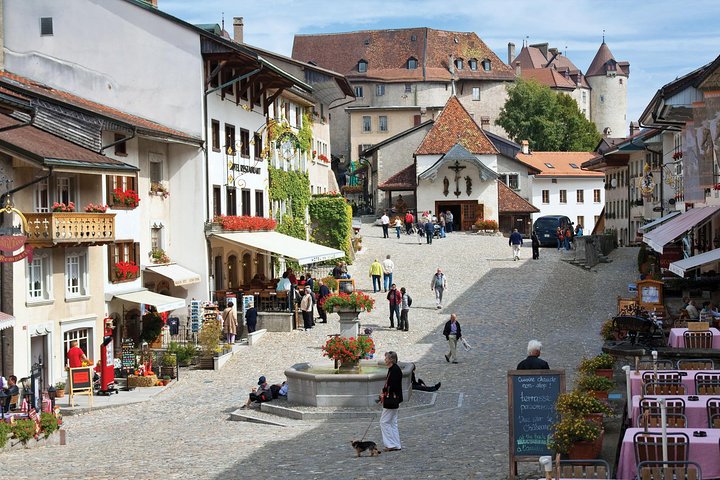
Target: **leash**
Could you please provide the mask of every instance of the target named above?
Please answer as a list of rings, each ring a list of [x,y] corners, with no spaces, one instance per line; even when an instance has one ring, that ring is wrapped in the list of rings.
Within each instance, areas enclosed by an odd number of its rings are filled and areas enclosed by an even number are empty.
[[[360,441],[364,441],[365,438],[369,430],[370,426],[374,423],[374,419],[377,414],[375,412],[371,418],[371,420],[362,437]]]

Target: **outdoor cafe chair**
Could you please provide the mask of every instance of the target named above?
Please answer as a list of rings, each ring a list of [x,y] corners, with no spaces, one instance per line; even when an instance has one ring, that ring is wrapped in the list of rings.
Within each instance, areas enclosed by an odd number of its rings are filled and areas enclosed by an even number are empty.
[[[683,335],[685,348],[704,349],[712,349],[713,334],[709,331],[686,331]]]
[[[720,394],[720,373],[712,372],[698,372],[695,376],[695,390],[697,395],[711,395]]]
[[[676,367],[671,360],[667,359],[661,359],[657,361],[657,365],[658,369],[665,370],[671,370]],[[638,370],[653,370],[654,365],[652,360],[641,360],[638,364]]]
[[[651,397],[642,397],[639,403],[639,410],[641,414],[648,410],[650,414],[655,414],[659,415],[661,411],[659,399]],[[684,415],[686,406],[684,398],[665,398],[666,412],[668,414],[679,414]]]
[[[560,479],[611,479],[611,472],[609,464],[605,460],[599,459],[590,459],[586,460],[560,460]]]
[[[686,388],[684,384],[675,382],[663,382],[659,381],[657,382],[648,382],[643,385],[643,393],[646,395],[686,395]]]
[[[637,426],[641,428],[645,427],[656,428],[662,426],[661,419],[661,414],[659,413],[638,414]],[[683,414],[668,413],[666,416],[666,425],[670,428],[687,428],[687,417]]]
[[[663,370],[658,370],[656,374],[653,370],[643,372],[642,377],[643,383],[654,382],[682,383],[682,379],[683,375],[679,371]]]
[[[638,464],[637,480],[702,480],[702,473],[700,465],[694,462],[677,462],[645,461]]]
[[[678,370],[702,370],[713,369],[715,368],[713,359],[684,359],[682,360],[678,360],[677,365]]]
[[[707,400],[706,405],[707,414],[708,418],[708,424],[710,428],[720,428],[720,425],[714,425],[714,420],[720,420],[720,397],[712,397]]]
[[[269,311],[271,308],[271,297],[270,293],[265,291],[261,291],[259,295],[259,298],[261,311]]]
[[[663,460],[662,433],[658,432],[636,432],[633,439],[636,464],[649,461],[655,462]],[[679,433],[667,433],[667,458],[672,466],[678,465],[678,462],[687,462],[689,457],[689,451],[690,441],[687,434],[681,432]]]

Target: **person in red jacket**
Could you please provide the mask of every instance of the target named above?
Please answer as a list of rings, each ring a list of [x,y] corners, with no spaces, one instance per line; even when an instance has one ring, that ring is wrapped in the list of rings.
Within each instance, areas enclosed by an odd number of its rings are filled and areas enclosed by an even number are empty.
[[[405,222],[406,232],[409,236],[412,232],[412,227],[414,223],[414,217],[410,210],[409,209],[405,216],[404,222]]]
[[[390,319],[390,328],[394,328],[394,316],[396,317],[399,325],[400,325],[400,308],[402,301],[402,296],[399,290],[397,290],[396,286],[397,285],[393,283],[390,290],[387,295],[387,300],[389,301]]]
[[[70,368],[77,368],[82,367],[82,362],[88,359],[82,349],[78,345],[78,341],[72,341],[70,345],[71,348],[68,350],[67,355],[68,363]]]

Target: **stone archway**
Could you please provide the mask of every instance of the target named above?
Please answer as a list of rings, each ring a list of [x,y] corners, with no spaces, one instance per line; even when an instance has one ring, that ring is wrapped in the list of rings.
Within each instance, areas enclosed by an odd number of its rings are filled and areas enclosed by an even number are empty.
[[[247,252],[243,254],[242,259],[243,285],[250,285],[252,279],[253,261],[251,253]]]
[[[238,263],[236,254],[228,256],[227,271],[228,272],[227,279],[227,288],[230,289],[237,288],[238,284],[238,272],[237,274],[238,267]]]

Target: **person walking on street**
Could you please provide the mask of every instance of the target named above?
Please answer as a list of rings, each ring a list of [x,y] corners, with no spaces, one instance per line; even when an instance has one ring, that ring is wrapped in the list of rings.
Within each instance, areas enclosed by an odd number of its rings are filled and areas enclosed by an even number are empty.
[[[252,302],[248,304],[248,308],[245,312],[245,322],[247,326],[248,333],[252,333],[256,331],[257,317],[257,310]]]
[[[520,254],[520,248],[523,244],[523,240],[521,235],[516,228],[515,228],[510,236],[509,240],[509,244],[512,248],[513,252],[513,260],[516,261],[520,259],[519,252]]]
[[[452,233],[454,228],[453,222],[454,218],[452,213],[449,209],[446,213],[445,217],[446,221],[446,232],[448,233]]]
[[[389,238],[389,225],[390,221],[387,210],[386,210],[381,218],[381,222],[383,231],[383,238]]]
[[[301,313],[302,311],[303,322],[305,330],[311,329],[313,326],[313,301],[312,295],[309,287],[305,287],[304,295],[303,296],[300,305]]]
[[[397,239],[400,239],[401,228],[402,228],[403,223],[402,219],[398,216],[395,218],[394,225],[396,232]]]
[[[414,221],[414,217],[411,211],[409,209],[407,213],[406,213],[404,221],[405,221],[406,232],[408,236],[412,233],[412,228]]]
[[[542,344],[536,340],[529,340],[527,348],[527,357],[517,365],[517,370],[526,370],[549,369],[549,364],[545,361],[539,358],[542,348]]]
[[[447,281],[445,276],[442,272],[442,270],[438,267],[436,272],[433,276],[431,282],[431,291],[435,291],[436,303],[436,308],[441,310],[444,290],[447,288]]]
[[[236,312],[234,308],[234,303],[230,301],[227,305],[222,314],[223,324],[223,330],[226,336],[226,342],[230,344],[235,343],[235,338],[237,331],[237,317]]]
[[[326,297],[330,295],[330,291],[328,287],[324,283],[324,282],[321,278],[318,282],[319,286],[319,289],[317,297],[317,306],[318,314],[320,318],[320,323],[327,323],[327,313],[323,307],[323,302]]]
[[[384,291],[387,292],[390,286],[393,282],[394,262],[390,259],[390,255],[388,254],[382,264],[383,276],[383,283]]]
[[[457,343],[462,337],[460,324],[457,321],[457,316],[453,313],[450,318],[446,323],[444,328],[443,333],[447,340],[449,345],[449,353],[445,355],[446,361],[454,364],[458,364],[456,355],[457,351]]]
[[[424,225],[425,231],[426,240],[427,244],[432,244],[432,240],[434,235],[434,225],[433,221],[429,218],[428,218]]]
[[[396,285],[392,284],[389,292],[386,298],[389,302],[389,310],[390,328],[394,328],[394,318],[396,318],[399,326],[400,322],[400,308],[402,300],[401,293],[396,289]]]
[[[531,235],[532,251],[532,258],[535,259],[539,259],[539,245],[540,247],[539,239],[536,232],[534,230]]]
[[[409,322],[408,317],[410,306],[412,302],[411,297],[407,293],[405,287],[400,288],[401,296],[401,313],[399,322],[398,326],[398,330],[409,331]]]
[[[369,275],[372,279],[373,285],[373,293],[376,293],[382,289],[381,282],[381,278],[383,271],[383,267],[381,263],[376,258],[370,267]]]
[[[400,441],[398,427],[398,414],[399,404],[403,402],[402,383],[402,369],[397,365],[398,357],[396,352],[390,351],[385,354],[385,363],[388,369],[385,385],[382,390],[380,397],[380,402],[383,407],[382,413],[380,419],[380,424],[384,446],[383,452],[400,451],[402,447]]]
[[[446,218],[444,212],[440,212],[438,219],[438,224],[440,225],[440,229],[439,238],[445,238],[446,236]]]

